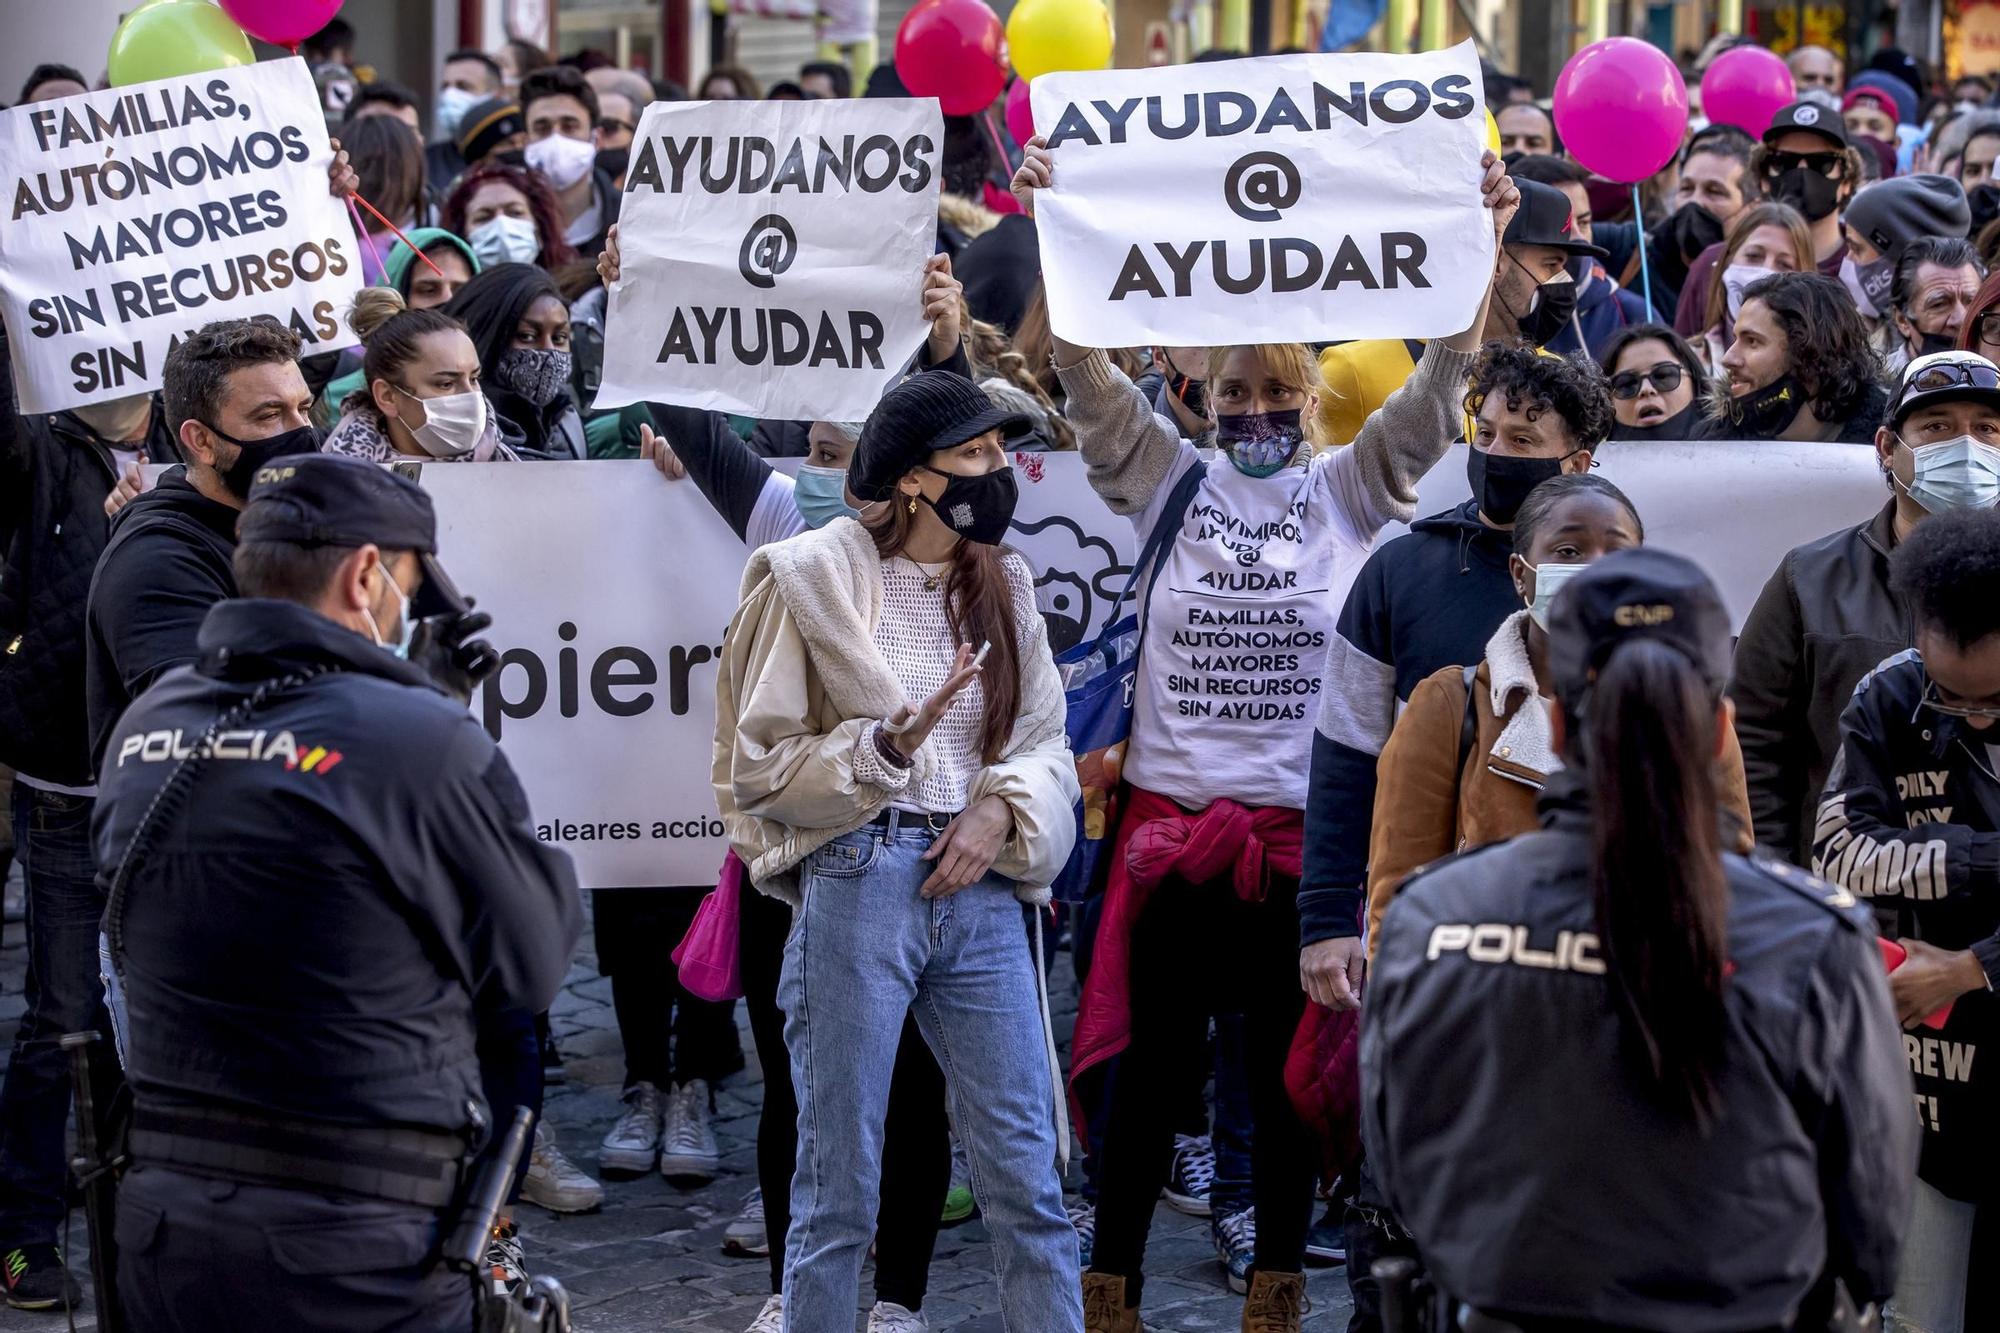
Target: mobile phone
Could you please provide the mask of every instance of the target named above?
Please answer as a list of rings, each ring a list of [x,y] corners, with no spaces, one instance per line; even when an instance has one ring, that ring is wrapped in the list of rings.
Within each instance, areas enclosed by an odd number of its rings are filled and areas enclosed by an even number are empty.
[[[992,646],[990,640],[983,642],[980,648],[975,656],[971,665],[975,667],[982,666]]]

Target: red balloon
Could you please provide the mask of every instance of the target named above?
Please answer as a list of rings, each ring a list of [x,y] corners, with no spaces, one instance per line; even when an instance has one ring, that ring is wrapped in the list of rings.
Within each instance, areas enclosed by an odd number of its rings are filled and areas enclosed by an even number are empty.
[[[219,0],[220,6],[238,26],[251,36],[263,41],[295,50],[303,40],[325,26],[341,7],[343,0]]]
[[[1018,145],[1026,145],[1034,134],[1030,97],[1030,80],[1017,77],[1008,90],[1005,106],[1005,118],[1008,131]]]
[[[1729,49],[1716,58],[1704,73],[1700,84],[1703,113],[1710,122],[1740,127],[1754,137],[1762,137],[1776,112],[1797,99],[1793,75],[1783,59],[1763,47],[1746,45]]]
[[[1007,79],[1003,25],[984,0],[921,0],[904,18],[897,33],[894,58],[896,72],[913,97],[937,96],[945,115],[968,115],[985,110],[1000,93]]]

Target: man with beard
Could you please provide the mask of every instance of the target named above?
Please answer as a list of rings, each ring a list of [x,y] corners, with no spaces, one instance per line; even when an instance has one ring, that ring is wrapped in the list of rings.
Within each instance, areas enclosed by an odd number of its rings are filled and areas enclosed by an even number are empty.
[[[1864,444],[1873,440],[1886,404],[1880,361],[1871,347],[1868,330],[1841,284],[1823,274],[1786,272],[1760,279],[1746,287],[1734,328],[1734,340],[1721,359],[1722,374],[1712,388],[1707,438],[1754,440],[1812,440]]]
[[[232,564],[237,522],[257,470],[274,458],[319,450],[321,435],[310,419],[314,398],[298,366],[299,340],[275,320],[247,319],[206,324],[169,353],[164,369],[163,396],[168,419],[186,459],[119,513],[89,591],[86,683],[93,757],[100,761],[114,723],[129,704],[167,670],[197,660],[197,632],[210,606],[238,595]]]

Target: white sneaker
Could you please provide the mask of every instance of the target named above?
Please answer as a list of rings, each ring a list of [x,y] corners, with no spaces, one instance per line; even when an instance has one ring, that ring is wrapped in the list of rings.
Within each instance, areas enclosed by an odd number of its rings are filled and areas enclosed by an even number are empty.
[[[723,1249],[726,1254],[739,1257],[768,1257],[770,1252],[765,1215],[760,1189],[754,1189],[747,1198],[742,1208],[726,1229],[723,1241]]]
[[[911,1311],[899,1304],[888,1302],[877,1302],[870,1311],[867,1326],[867,1333],[928,1333],[929,1326],[921,1313]]]
[[[491,1294],[503,1297],[512,1291],[527,1288],[528,1282],[524,1250],[516,1224],[509,1222],[496,1227],[490,1238],[485,1257]]]
[[[708,1086],[704,1080],[691,1080],[668,1094],[659,1163],[663,1176],[677,1185],[695,1186],[707,1183],[719,1170],[720,1158],[719,1148],[709,1124]]]
[[[770,1296],[751,1325],[746,1329],[746,1333],[784,1333],[783,1295],[774,1294]]]
[[[652,1083],[640,1081],[624,1093],[626,1108],[601,1142],[600,1163],[603,1170],[642,1173],[653,1170],[659,1151],[665,1105],[661,1091]]]
[[[601,1206],[604,1197],[603,1186],[571,1163],[557,1146],[545,1123],[537,1122],[532,1154],[522,1188],[522,1198],[529,1202],[557,1213],[572,1213],[588,1211]]]

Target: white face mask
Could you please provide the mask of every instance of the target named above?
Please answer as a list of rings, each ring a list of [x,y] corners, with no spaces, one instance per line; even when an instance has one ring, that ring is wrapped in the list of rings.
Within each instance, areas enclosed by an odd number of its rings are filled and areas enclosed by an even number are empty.
[[[533,263],[540,254],[541,246],[534,222],[529,219],[499,215],[472,229],[466,238],[483,268],[503,263]]]
[[[383,636],[379,623],[370,608],[364,607],[361,614],[367,619],[374,642],[397,657],[407,659],[416,627],[411,617],[411,601],[385,567],[377,566],[380,574],[396,597],[399,606],[398,639],[393,645]]]
[[[1731,321],[1739,316],[1744,297],[1744,289],[1749,285],[1773,274],[1777,271],[1767,267],[1743,264],[1731,264],[1724,270],[1723,281],[1727,297],[1727,311]]]
[[[1546,631],[1548,627],[1548,619],[1556,594],[1563,585],[1587,568],[1588,564],[1564,564],[1546,562],[1538,566],[1525,565],[1534,576],[1534,587],[1527,604],[1531,618]]]
[[[479,95],[457,87],[446,87],[439,91],[436,101],[436,128],[441,139],[455,141],[464,116],[473,106],[486,99]]]
[[[450,459],[463,457],[472,453],[483,436],[486,425],[486,403],[482,392],[476,389],[460,393],[422,399],[397,385],[398,392],[421,403],[425,416],[424,423],[410,428],[415,439],[433,458]]]
[[[525,150],[525,159],[529,167],[541,172],[558,192],[574,186],[589,173],[595,163],[596,151],[590,140],[577,140],[558,134],[528,144]]]

